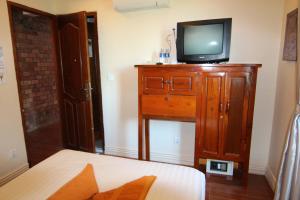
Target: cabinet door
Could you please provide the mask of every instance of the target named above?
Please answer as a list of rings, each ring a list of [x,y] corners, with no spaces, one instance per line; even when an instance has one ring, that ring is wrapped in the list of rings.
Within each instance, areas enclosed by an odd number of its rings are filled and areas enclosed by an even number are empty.
[[[223,117],[222,113],[223,107],[224,92],[225,76],[225,72],[218,72],[216,73],[204,73],[203,75],[201,101],[201,124],[200,138],[199,143],[200,153],[202,157],[218,158],[220,154],[220,140],[222,129]]]
[[[250,73],[244,72],[232,72],[226,74],[225,93],[225,103],[224,128],[222,142],[222,158],[226,159],[230,159],[238,161],[243,159],[244,153],[246,150],[246,138],[247,120],[247,116],[249,104],[250,80]]]
[[[167,77],[166,72],[165,72],[162,70],[158,70],[152,69],[154,70],[143,70],[142,76],[143,86],[143,94],[166,94],[168,91],[167,81]]]
[[[176,72],[171,72],[170,71],[168,80],[169,79],[168,83],[169,85],[169,94],[178,95],[196,95],[197,91],[198,83],[198,72],[193,72],[185,71],[179,72],[181,71],[174,71]]]

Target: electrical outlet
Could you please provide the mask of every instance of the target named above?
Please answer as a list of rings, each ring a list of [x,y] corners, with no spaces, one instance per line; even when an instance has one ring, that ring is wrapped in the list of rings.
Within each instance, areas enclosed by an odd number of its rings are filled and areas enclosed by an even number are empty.
[[[179,136],[175,136],[174,139],[174,144],[180,144],[181,140],[180,142],[180,137]]]
[[[108,74],[107,72],[107,79],[110,81],[114,81],[115,79],[115,78],[114,74],[109,72]]]
[[[9,155],[10,159],[15,159],[17,155],[17,150],[16,149],[12,149],[9,151]]]

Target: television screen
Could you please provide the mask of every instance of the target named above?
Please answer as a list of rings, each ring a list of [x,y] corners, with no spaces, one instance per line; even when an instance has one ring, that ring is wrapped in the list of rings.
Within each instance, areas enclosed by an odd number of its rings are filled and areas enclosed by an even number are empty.
[[[214,19],[193,21],[185,22],[181,22],[177,23],[177,40],[176,40],[177,58],[178,62],[193,63],[216,63],[229,61],[231,34],[232,18],[223,18],[221,19]]]
[[[210,54],[218,54],[222,53],[223,49],[223,24],[210,24],[212,25],[192,26],[186,26],[184,30],[184,54],[187,55]]]

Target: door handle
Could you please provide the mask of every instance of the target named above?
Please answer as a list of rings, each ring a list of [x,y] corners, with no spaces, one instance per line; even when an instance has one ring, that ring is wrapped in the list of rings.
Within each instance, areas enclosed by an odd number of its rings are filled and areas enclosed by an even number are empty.
[[[230,101],[228,99],[226,106],[226,113],[228,113],[230,109]]]
[[[223,103],[220,103],[219,106],[219,111],[220,117],[219,115],[220,119],[223,119]]]
[[[92,91],[94,89],[91,87],[89,88],[84,88],[81,90],[86,91]]]
[[[91,91],[93,88],[91,86],[90,82],[87,81],[86,83],[85,81],[84,88],[81,89],[81,90],[84,95],[86,100],[88,100],[89,99],[91,95]]]
[[[219,112],[222,112],[223,110],[223,104],[221,102],[219,105]]]

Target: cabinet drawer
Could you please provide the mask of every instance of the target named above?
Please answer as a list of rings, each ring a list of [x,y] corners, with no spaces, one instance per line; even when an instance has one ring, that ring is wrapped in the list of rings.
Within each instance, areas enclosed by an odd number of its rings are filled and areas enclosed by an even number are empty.
[[[145,70],[142,75],[143,85],[143,93],[146,94],[166,94],[168,89],[167,85],[165,84],[166,80],[167,79],[166,74],[161,71],[147,70]]]
[[[170,72],[169,75],[169,94],[178,95],[195,95],[197,94],[198,80],[198,72],[178,71],[176,72]]]
[[[192,96],[197,95],[198,82],[198,72],[188,71],[172,71],[168,72],[161,70],[144,70],[142,74],[143,94],[160,95],[164,95],[168,94],[175,95],[190,95]]]
[[[157,116],[168,117],[176,117],[191,118],[195,118],[196,116],[196,96],[184,96],[162,95],[143,95],[141,100],[142,102],[142,111],[143,115]]]

